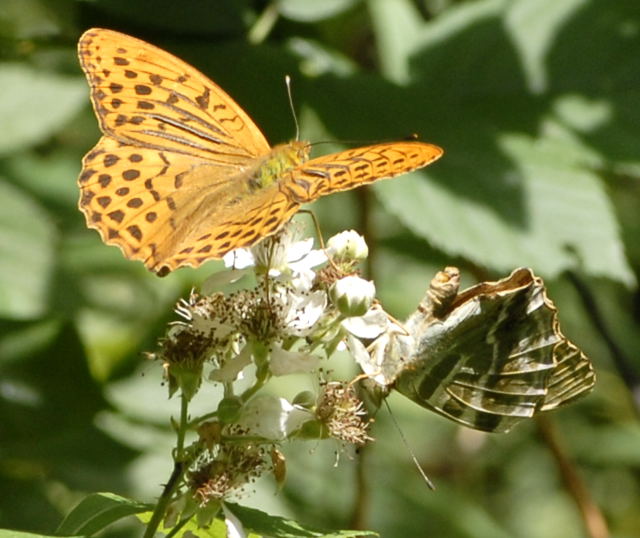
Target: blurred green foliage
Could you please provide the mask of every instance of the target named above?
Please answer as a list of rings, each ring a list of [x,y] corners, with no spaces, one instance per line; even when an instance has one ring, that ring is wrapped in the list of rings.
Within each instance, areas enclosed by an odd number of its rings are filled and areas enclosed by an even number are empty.
[[[552,416],[561,445],[615,537],[640,536],[640,430],[630,388],[640,373],[640,303],[637,288],[640,259],[640,6],[637,0],[376,0],[184,1],[76,0],[2,0],[0,7],[0,494],[0,527],[52,533],[63,515],[87,493],[101,490],[151,501],[171,472],[169,416],[176,408],[166,397],[158,365],[143,361],[139,351],[154,348],[176,300],[218,267],[213,263],[158,279],[87,230],[76,206],[79,161],[100,137],[74,50],[78,36],[92,26],[121,30],[163,47],[198,67],[232,94],[275,144],[294,136],[283,78],[290,73],[303,139],[375,142],[416,134],[445,148],[445,158],[422,173],[378,184],[369,191],[338,194],[313,204],[326,234],[353,226],[366,233],[374,254],[371,270],[386,309],[402,317],[414,309],[433,273],[447,263],[460,266],[468,281],[503,276],[516,266],[529,266],[546,279],[567,335],[593,357],[599,381],[592,396]],[[379,414],[372,434],[377,438],[360,465],[344,457],[336,469],[330,443],[285,447],[289,481],[277,497],[272,483],[259,484],[245,504],[327,528],[349,528],[357,506],[361,524],[386,536],[570,538],[588,535],[581,515],[534,421],[500,437],[463,430],[395,395],[389,400],[411,446],[438,489],[428,492],[385,412]],[[594,329],[594,308],[586,306],[566,272],[571,271],[592,295],[617,349],[631,361],[623,378],[601,333]],[[127,536],[131,529],[117,526],[110,534]]]

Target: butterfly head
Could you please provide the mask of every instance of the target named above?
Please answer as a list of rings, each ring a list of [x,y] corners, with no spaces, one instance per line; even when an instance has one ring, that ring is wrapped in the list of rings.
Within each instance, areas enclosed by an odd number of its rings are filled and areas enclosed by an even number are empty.
[[[281,148],[288,162],[291,162],[292,168],[309,160],[311,148],[311,144],[306,141],[293,140],[287,144],[283,144],[275,147],[274,150],[277,148]]]

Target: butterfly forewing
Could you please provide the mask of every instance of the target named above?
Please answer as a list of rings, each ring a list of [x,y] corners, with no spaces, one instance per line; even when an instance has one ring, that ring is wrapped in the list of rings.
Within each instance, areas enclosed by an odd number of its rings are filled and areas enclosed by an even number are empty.
[[[163,50],[135,38],[111,30],[93,29],[86,32],[79,41],[79,56],[90,85],[93,104],[103,132],[122,141],[147,147],[186,153],[195,157],[242,165],[249,159],[268,153],[269,145],[258,128],[241,108],[218,86],[190,65]]]
[[[292,172],[293,181],[285,183],[284,187],[292,191],[292,195],[301,201],[312,201],[324,195],[339,191],[347,190],[385,178],[390,178],[426,166],[442,156],[443,150],[435,145],[419,142],[394,142],[356,148],[312,159],[302,164]]]

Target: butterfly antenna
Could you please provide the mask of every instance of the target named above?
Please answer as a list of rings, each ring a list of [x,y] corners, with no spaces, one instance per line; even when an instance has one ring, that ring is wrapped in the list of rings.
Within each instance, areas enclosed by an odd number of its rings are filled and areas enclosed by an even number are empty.
[[[418,470],[423,479],[427,485],[431,490],[435,490],[435,486],[426,473],[418,461],[416,456],[414,452],[410,446],[402,430],[390,408],[388,401],[385,398],[384,403],[391,417],[392,421],[398,432],[402,441],[409,453],[414,464]]]
[[[322,250],[326,249],[319,222],[315,213],[311,210],[306,209],[302,209],[297,212],[300,213],[304,213],[309,215],[312,220],[314,226],[315,232],[318,238],[319,243]]]
[[[329,263],[338,274],[342,274],[342,272],[330,256],[326,249],[326,246],[322,234],[319,222],[314,212],[310,210],[302,209],[298,213],[305,213],[309,214],[313,222],[320,247],[325,253],[327,257]]]
[[[291,83],[291,77],[288,75],[285,76],[285,81],[289,103],[290,109],[294,120],[296,135],[294,140],[299,141],[300,137],[300,132],[299,125],[292,98]]]

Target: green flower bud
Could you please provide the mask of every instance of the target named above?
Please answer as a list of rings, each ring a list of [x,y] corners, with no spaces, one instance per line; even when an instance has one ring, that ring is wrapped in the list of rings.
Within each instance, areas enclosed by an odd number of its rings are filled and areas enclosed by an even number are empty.
[[[356,276],[347,276],[335,282],[329,290],[329,295],[333,303],[344,316],[349,317],[355,317],[364,315],[370,308],[375,297],[375,287],[373,283]]]
[[[315,404],[316,400],[316,396],[310,391],[302,391],[296,395],[292,402],[294,405],[298,405],[307,409],[311,408]]]
[[[226,397],[221,400],[218,406],[218,417],[221,423],[229,424],[237,421],[243,406],[243,401],[238,397],[234,396],[232,397]]]

